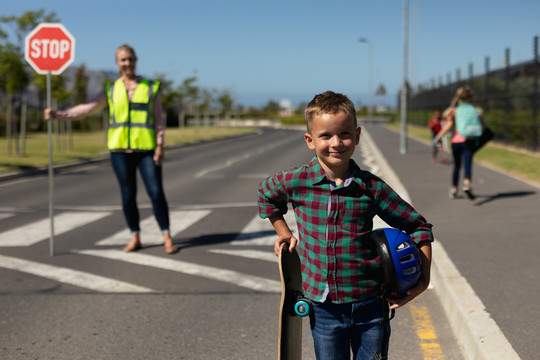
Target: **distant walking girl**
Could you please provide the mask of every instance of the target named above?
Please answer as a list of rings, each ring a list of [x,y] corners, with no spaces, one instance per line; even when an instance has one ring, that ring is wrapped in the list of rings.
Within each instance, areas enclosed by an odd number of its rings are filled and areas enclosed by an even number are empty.
[[[447,123],[433,140],[437,142],[455,126],[455,130],[451,139],[452,153],[454,161],[454,166],[452,176],[452,183],[449,194],[450,198],[456,198],[458,190],[460,171],[462,164],[464,168],[464,176],[462,188],[463,191],[469,199],[474,200],[475,196],[472,191],[472,170],[473,156],[475,149],[475,141],[481,136],[484,126],[482,115],[484,111],[479,107],[472,104],[474,95],[472,90],[468,85],[457,89],[456,93],[451,102],[450,106],[442,115],[447,118]]]

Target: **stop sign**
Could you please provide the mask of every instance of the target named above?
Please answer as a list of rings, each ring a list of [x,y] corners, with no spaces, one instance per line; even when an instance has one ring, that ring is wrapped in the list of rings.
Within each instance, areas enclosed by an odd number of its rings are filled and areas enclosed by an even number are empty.
[[[75,41],[73,37],[62,24],[56,23],[41,23],[28,34],[25,39],[25,60],[40,74],[52,73],[56,75],[61,73],[74,61]]]

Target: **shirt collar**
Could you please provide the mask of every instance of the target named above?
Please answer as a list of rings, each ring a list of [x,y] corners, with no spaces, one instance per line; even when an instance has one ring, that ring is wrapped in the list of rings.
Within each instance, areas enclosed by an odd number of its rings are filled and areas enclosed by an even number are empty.
[[[324,170],[318,161],[317,156],[314,156],[311,161],[308,165],[310,173],[310,176],[312,180],[314,185],[318,185],[327,182],[328,178]],[[352,181],[357,183],[360,186],[365,189],[366,187],[364,181],[362,180],[364,177],[364,173],[353,159],[350,159],[350,165]]]

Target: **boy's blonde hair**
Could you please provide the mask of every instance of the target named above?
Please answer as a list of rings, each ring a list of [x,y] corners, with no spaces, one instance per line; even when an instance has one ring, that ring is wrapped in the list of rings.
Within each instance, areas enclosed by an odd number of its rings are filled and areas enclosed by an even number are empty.
[[[320,94],[316,95],[306,107],[305,110],[305,115],[307,130],[311,134],[313,120],[315,116],[319,116],[323,114],[335,114],[341,112],[345,113],[354,121],[355,130],[358,126],[355,108],[353,102],[345,95],[331,91],[327,91]]]

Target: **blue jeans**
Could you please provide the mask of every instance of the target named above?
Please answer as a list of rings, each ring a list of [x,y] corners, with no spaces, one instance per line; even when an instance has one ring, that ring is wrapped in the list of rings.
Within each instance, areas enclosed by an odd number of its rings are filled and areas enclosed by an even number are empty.
[[[388,318],[388,303],[380,298],[374,298],[362,302],[347,304],[315,303],[310,317],[311,329],[314,343],[316,358],[320,360],[350,360],[351,349],[354,360],[367,359],[387,359],[390,330],[390,324]]]
[[[473,147],[471,143],[467,141],[462,143],[452,143],[452,152],[454,160],[454,166],[452,178],[452,185],[457,187],[458,185],[461,165],[463,159],[464,171],[464,178],[472,180],[472,168],[473,156],[474,152]]]
[[[139,221],[140,223],[139,213],[136,201],[137,195],[137,183],[136,170],[138,168],[152,203],[154,215],[157,221],[162,233],[169,233],[169,218],[168,205],[164,194],[162,182],[162,166],[156,166],[153,157],[153,151],[147,152],[137,152],[131,153],[111,152],[110,160],[120,186],[123,210],[127,224],[132,233],[140,233]]]

